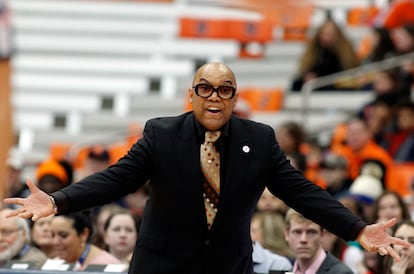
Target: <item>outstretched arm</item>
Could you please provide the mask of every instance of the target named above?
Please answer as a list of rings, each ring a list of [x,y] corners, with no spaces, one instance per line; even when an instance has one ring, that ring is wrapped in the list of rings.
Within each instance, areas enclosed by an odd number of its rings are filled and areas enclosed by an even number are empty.
[[[408,247],[411,245],[409,243],[401,239],[390,236],[387,232],[396,222],[395,218],[390,219],[390,220],[365,226],[358,235],[357,240],[367,251],[376,252],[383,256],[388,255],[392,256],[398,263],[401,259],[400,256],[396,253],[392,246],[393,245],[402,245]]]
[[[26,198],[8,198],[4,199],[4,203],[9,204],[14,204],[22,206],[8,214],[7,217],[12,217],[16,216],[24,218],[30,218],[34,221],[42,217],[46,217],[55,213],[55,206],[50,196],[46,193],[41,190],[28,178],[26,181],[27,185],[32,193]]]

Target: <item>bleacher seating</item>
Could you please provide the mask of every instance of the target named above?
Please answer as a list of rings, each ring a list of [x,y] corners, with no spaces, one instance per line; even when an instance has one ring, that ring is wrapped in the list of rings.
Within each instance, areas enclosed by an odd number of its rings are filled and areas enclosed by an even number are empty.
[[[45,157],[49,144],[56,141],[78,143],[104,136],[108,142],[118,139],[111,132],[120,131],[132,123],[142,123],[154,116],[179,114],[184,108],[184,96],[190,84],[195,67],[202,62],[215,60],[227,62],[235,71],[240,89],[252,87],[265,89],[286,91],[283,97],[285,109],[278,112],[254,112],[253,119],[275,125],[283,119],[291,118],[300,119],[300,95],[288,93],[289,82],[296,68],[297,60],[303,49],[303,43],[299,41],[287,42],[279,39],[278,29],[273,30],[274,40],[264,43],[263,59],[240,59],[240,42],[236,36],[230,39],[202,39],[179,37],[180,18],[200,18],[259,21],[262,17],[258,12],[213,5],[205,5],[182,1],[114,1],[60,0],[14,0],[9,3],[12,11],[13,37],[15,53],[12,59],[13,74],[12,80],[15,129],[20,133],[19,146],[40,158]],[[341,110],[329,116],[320,111],[311,117],[309,127],[325,125],[342,119],[345,112]],[[355,95],[344,94],[347,104],[355,99]],[[356,28],[351,32],[359,37],[365,28]],[[315,106],[323,108],[323,103],[315,98]],[[318,22],[313,17],[311,22]],[[315,13],[319,18],[321,13]],[[104,105],[109,102],[109,107]]]

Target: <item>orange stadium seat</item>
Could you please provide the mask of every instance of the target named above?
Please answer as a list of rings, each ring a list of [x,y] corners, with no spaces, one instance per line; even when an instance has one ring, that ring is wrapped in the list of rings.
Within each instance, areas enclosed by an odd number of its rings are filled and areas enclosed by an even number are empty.
[[[395,163],[392,169],[391,178],[388,185],[388,189],[396,192],[400,194],[404,198],[408,198],[411,194],[413,185],[414,177],[414,163]]]
[[[228,24],[230,37],[237,40],[241,42],[249,42],[253,41],[265,43],[266,42],[271,42],[273,33],[273,28],[271,22],[266,20],[255,21],[243,20],[229,20]]]
[[[183,17],[179,19],[179,27],[180,25],[179,34],[180,37],[195,38],[200,38],[221,39],[228,38],[228,30],[227,21],[222,19],[207,19],[197,18]]]
[[[198,18],[182,17],[180,20],[180,29],[179,33],[180,37],[197,38],[224,39],[233,39],[242,42],[249,42],[253,41],[262,42],[268,42],[272,40],[272,26],[271,22],[264,20],[255,21],[249,20],[225,19],[220,19],[214,18],[210,19],[204,18]]]
[[[354,7],[349,10],[347,16],[347,24],[350,26],[360,26],[367,25],[378,12],[379,11],[377,7]]]
[[[294,13],[287,13],[285,14],[281,12],[279,16],[280,16],[279,20],[280,24],[284,31],[283,34],[283,40],[288,41],[303,41],[307,39],[307,34],[310,23],[313,10],[311,7],[306,7],[299,9]]]
[[[284,91],[278,88],[272,89],[248,88],[241,90],[239,96],[244,99],[248,102],[250,106],[252,111],[278,111],[283,108]]]

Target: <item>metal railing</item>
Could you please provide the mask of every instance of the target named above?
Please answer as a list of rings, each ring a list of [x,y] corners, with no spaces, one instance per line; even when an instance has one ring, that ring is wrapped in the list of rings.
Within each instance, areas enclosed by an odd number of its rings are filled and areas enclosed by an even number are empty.
[[[336,83],[339,79],[345,77],[352,78],[364,75],[370,73],[381,71],[401,66],[402,64],[414,61],[414,52],[410,53],[385,59],[381,61],[369,63],[358,67],[321,77],[313,79],[307,82],[303,85],[301,91],[302,99],[302,115],[301,119],[302,125],[307,125],[309,115],[310,105],[310,98],[314,90],[321,87]]]

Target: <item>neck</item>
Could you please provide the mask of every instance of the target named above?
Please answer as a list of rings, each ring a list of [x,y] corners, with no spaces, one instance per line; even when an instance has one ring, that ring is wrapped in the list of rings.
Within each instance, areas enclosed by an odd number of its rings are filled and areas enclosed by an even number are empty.
[[[55,254],[54,247],[53,245],[44,245],[38,248],[43,252],[44,253],[45,253],[48,258],[54,258],[56,253]]]
[[[298,259],[298,265],[302,273],[304,273],[312,264],[316,259],[320,253],[322,249],[322,247],[320,247],[316,253],[310,258],[304,259]]]
[[[122,263],[128,262],[128,264],[131,257],[132,253],[128,251],[120,251],[110,250],[109,252],[122,262],[124,262]]]

